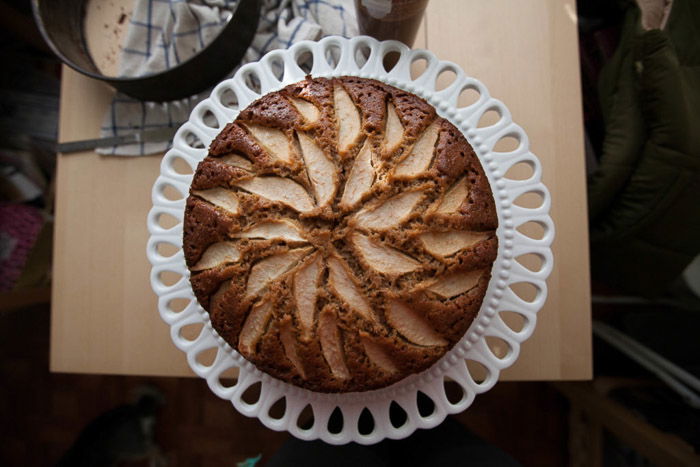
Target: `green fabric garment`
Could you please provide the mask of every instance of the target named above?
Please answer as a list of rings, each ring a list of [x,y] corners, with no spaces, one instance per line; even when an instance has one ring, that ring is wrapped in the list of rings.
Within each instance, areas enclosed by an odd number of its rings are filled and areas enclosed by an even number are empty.
[[[634,293],[650,296],[660,295],[700,251],[700,0],[675,0],[665,30],[643,31],[640,26],[640,12],[635,5],[628,9],[618,50],[601,72],[599,91],[606,132],[599,169],[589,178],[589,211],[591,226],[592,268],[593,276]]]

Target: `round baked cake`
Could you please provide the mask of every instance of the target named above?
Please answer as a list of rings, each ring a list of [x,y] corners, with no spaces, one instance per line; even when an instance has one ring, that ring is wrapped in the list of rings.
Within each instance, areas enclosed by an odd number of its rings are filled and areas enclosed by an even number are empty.
[[[476,156],[463,134],[420,97],[377,81],[354,77],[310,78],[259,98],[221,131],[195,172],[185,212],[183,247],[193,289],[219,335],[257,368],[288,383],[321,392],[363,391],[383,387],[430,367],[462,338],[479,310],[489,282],[492,264],[497,255],[497,217],[490,185]]]

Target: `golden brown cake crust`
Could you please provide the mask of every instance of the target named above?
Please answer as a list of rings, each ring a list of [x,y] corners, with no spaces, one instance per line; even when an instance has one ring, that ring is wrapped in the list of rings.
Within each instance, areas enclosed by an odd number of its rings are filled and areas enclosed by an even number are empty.
[[[428,368],[463,337],[481,306],[497,251],[497,216],[489,183],[477,158],[462,133],[419,97],[374,80],[354,77],[308,79],[258,99],[240,113],[210,145],[208,156],[198,165],[186,203],[183,248],[193,290],[221,337],[261,370],[290,383],[316,391],[329,392],[363,391],[382,387]]]

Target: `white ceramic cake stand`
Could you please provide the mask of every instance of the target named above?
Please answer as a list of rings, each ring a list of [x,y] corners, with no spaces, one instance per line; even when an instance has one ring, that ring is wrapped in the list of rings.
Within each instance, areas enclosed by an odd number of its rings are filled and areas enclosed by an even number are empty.
[[[150,279],[158,298],[158,308],[163,320],[170,326],[172,339],[176,346],[187,354],[189,364],[196,374],[205,379],[214,394],[230,401],[244,415],[257,418],[270,429],[287,431],[303,440],[319,439],[334,444],[353,442],[372,444],[387,438],[396,439],[405,438],[419,428],[431,428],[441,423],[447,415],[465,410],[479,393],[485,392],[495,384],[501,370],[513,364],[518,357],[520,344],[533,333],[537,315],[546,298],[546,279],[552,270],[553,260],[550,248],[554,235],[553,223],[549,216],[550,196],[541,179],[541,165],[529,149],[528,139],[522,128],[515,124],[504,104],[490,96],[485,86],[453,63],[440,60],[428,50],[412,50],[396,41],[380,42],[365,36],[351,39],[328,37],[317,42],[301,41],[289,49],[272,51],[257,62],[245,65],[233,77],[219,84],[209,97],[196,106],[189,119],[177,132],[172,147],[162,160],[161,172],[152,190],[153,207],[148,216],[149,239],[146,251],[152,266]],[[383,389],[355,393],[335,394],[317,393],[290,385],[259,371],[226,343],[212,328],[208,315],[197,302],[192,291],[182,249],[182,225],[185,204],[194,169],[207,154],[207,147],[225,124],[234,120],[240,110],[264,94],[304,79],[306,73],[298,63],[308,63],[310,55],[314,59],[310,73],[314,78],[348,75],[377,79],[425,98],[444,117],[462,131],[476,151],[490,182],[497,207],[499,248],[490,283],[478,315],[463,338],[429,369]],[[523,208],[513,202],[524,193],[536,193],[542,201],[538,208]],[[530,176],[523,180],[509,179],[504,175],[516,164],[529,166]],[[530,284],[536,291],[532,300],[526,301],[511,288],[516,283]],[[434,411],[429,414],[420,414],[417,403],[419,391],[434,401]],[[519,147],[509,152],[495,152],[494,147],[499,140],[509,137],[516,139]],[[542,264],[538,271],[531,271],[516,260],[524,255],[536,255]],[[516,331],[505,323],[502,312],[516,312],[525,324]],[[191,341],[180,334],[184,325],[204,324],[198,337]],[[479,98],[467,107],[458,107],[459,95],[466,90],[477,91]],[[456,74],[456,78],[446,89],[436,90],[438,76],[446,71]],[[458,400],[448,399],[444,384],[450,380],[456,382],[462,390]],[[342,430],[330,432],[328,421],[336,407],[342,415]],[[415,80],[411,75],[411,63],[421,59],[427,60],[427,69]],[[496,124],[479,127],[481,116],[492,109],[500,116]],[[517,228],[532,223],[538,224],[541,235],[532,239]],[[237,367],[239,374],[234,386],[226,386],[221,374]],[[388,73],[384,68],[382,59],[392,51],[400,59]],[[371,416],[373,428],[369,433],[361,432],[358,423],[363,410],[363,419]],[[270,413],[271,407],[283,397],[284,403],[283,416],[275,418]],[[244,400],[243,394],[253,385],[260,387],[258,400]],[[403,424],[389,414],[393,402],[405,412]],[[210,365],[202,364],[198,355],[216,351],[216,356]],[[499,338],[506,355],[493,351],[492,338]],[[484,371],[479,377],[468,362],[478,362]],[[167,216],[175,219],[175,226],[164,227]],[[165,280],[169,272],[180,278],[173,283]],[[182,161],[192,169],[181,174]],[[309,406],[313,413],[313,424],[308,428],[309,418]],[[166,257],[167,246],[176,253]]]

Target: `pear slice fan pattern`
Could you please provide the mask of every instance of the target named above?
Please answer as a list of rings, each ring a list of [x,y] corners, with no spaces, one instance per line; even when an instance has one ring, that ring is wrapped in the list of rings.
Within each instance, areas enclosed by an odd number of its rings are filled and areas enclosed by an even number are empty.
[[[384,387],[431,366],[463,337],[480,308],[497,254],[497,215],[489,183],[477,158],[464,136],[420,97],[377,81],[354,77],[308,79],[257,99],[219,133],[194,175],[185,211],[183,247],[194,293],[220,336],[260,370],[294,385],[321,392],[363,391]]]

